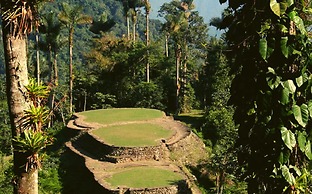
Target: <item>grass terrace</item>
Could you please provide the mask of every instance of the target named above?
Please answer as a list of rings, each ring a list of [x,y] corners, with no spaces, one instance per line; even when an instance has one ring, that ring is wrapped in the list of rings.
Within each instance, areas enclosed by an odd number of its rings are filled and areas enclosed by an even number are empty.
[[[120,122],[140,121],[152,119],[160,118],[163,116],[163,112],[159,110],[152,109],[136,108],[121,108],[117,109],[103,109],[88,111],[83,112],[79,113],[81,115],[85,117],[85,122],[91,122],[89,123],[95,122],[101,124],[110,124]]]
[[[130,147],[135,147],[151,146],[158,145],[162,138],[166,139],[172,136],[174,132],[171,130],[166,129],[158,125],[147,123],[137,123],[133,124],[121,125],[117,125],[106,127],[100,128],[91,132],[107,143],[115,146]]]
[[[124,186],[132,188],[145,188],[164,187],[172,185],[176,185],[179,181],[183,180],[183,176],[180,174],[172,171],[154,167],[137,167],[129,169],[114,174],[109,178],[105,180],[113,186],[113,187]]]

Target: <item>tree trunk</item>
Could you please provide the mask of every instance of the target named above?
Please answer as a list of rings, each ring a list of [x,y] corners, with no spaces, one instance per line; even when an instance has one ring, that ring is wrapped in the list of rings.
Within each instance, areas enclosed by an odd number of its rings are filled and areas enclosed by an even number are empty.
[[[133,32],[133,42],[137,41],[136,40],[136,22],[133,22],[133,30],[132,28]]]
[[[185,46],[183,63],[183,69],[181,79],[181,105],[180,103],[181,109],[181,113],[185,113],[190,111],[189,105],[189,101],[188,103],[186,94],[187,86],[187,63],[188,59],[187,50],[188,50],[187,46]]]
[[[126,18],[127,26],[127,40],[130,40],[130,18],[127,14]]]
[[[69,107],[70,105],[69,110],[70,114],[74,113],[73,112],[73,81],[73,37],[74,29],[72,28],[70,28],[69,37],[69,56],[70,60],[69,65],[69,98],[70,102]]]
[[[87,93],[85,90],[84,95],[84,102],[83,111],[86,111],[87,99]]]
[[[39,51],[39,29],[38,25],[39,25],[37,21],[36,24],[36,75],[38,86],[40,82],[40,60],[39,56],[40,58]]]
[[[180,71],[181,55],[181,49],[180,45],[177,45],[176,52],[176,114],[180,113],[179,112],[179,103],[180,87]]]
[[[53,81],[54,79],[54,85],[57,86],[58,86],[58,78],[59,80],[58,75],[58,66],[57,61],[58,55],[56,50],[54,50],[54,61],[53,66],[54,76]]]
[[[9,26],[3,19],[2,23],[3,31],[3,38],[6,69],[7,96],[7,100],[9,109],[10,120],[11,124],[12,136],[14,138],[19,135],[23,132],[20,126],[21,119],[24,115],[24,110],[29,109],[29,104],[30,104],[25,86],[29,83],[28,77],[27,62],[26,36],[21,35],[16,37],[12,35]],[[14,151],[13,155],[14,165],[13,170],[15,175],[14,186],[14,194],[38,194],[38,181],[37,170],[35,169],[28,171],[26,171],[25,167],[29,154]],[[13,146],[14,149],[14,143]]]
[[[146,43],[147,51],[147,55],[146,60],[147,58],[146,69],[146,75],[147,83],[151,82],[150,81],[150,73],[149,68],[150,70],[149,57],[149,47],[148,49],[149,45],[149,13],[146,13]]]
[[[50,44],[48,47],[49,55],[48,59],[49,67],[49,81],[52,86],[53,87],[54,87],[53,84],[53,76],[54,78],[53,72],[53,68],[52,53],[52,49]],[[52,90],[49,95],[49,107],[51,111],[53,109],[54,101],[54,94]],[[48,127],[51,127],[52,125],[52,115],[50,115],[48,121],[49,119]]]
[[[168,42],[169,36],[167,33],[165,36],[165,56],[168,57],[169,57],[169,53]]]

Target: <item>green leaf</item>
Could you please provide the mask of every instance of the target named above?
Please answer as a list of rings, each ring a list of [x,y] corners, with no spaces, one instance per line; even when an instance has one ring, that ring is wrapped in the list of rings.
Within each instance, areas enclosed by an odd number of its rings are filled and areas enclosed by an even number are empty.
[[[290,155],[290,152],[288,150],[285,152],[281,152],[279,156],[279,163],[282,165],[286,163],[289,159]]]
[[[287,45],[288,39],[288,37],[281,37],[281,41],[280,42],[282,54],[287,58],[288,58],[289,50]]]
[[[303,76],[299,76],[301,77],[296,78],[296,83],[298,87],[301,87],[302,86],[304,81],[303,80]]]
[[[288,6],[289,7],[294,4],[294,0],[287,0]]]
[[[298,123],[300,125],[303,127],[305,127],[308,121],[309,116],[308,107],[306,104],[304,104],[300,107],[297,105],[293,105],[292,110],[293,110],[293,114],[295,118],[295,119]]]
[[[295,179],[292,173],[291,174],[287,166],[285,165],[283,165],[281,166],[282,174],[285,179],[289,184],[290,185],[295,185]]]
[[[295,136],[292,132],[285,127],[281,127],[281,133],[282,139],[286,146],[287,146],[291,151],[296,144],[296,141]]]
[[[267,59],[267,45],[268,47],[267,42],[267,40],[265,38],[261,38],[263,39],[260,39],[259,44],[259,52],[262,58],[265,60]]]
[[[305,127],[306,126],[309,120],[309,114],[308,105],[306,104],[302,104],[300,107],[301,111],[302,119],[304,125],[301,126]]]
[[[306,33],[307,35],[307,32],[303,21],[298,15],[296,11],[291,11],[288,15],[291,20],[295,23],[296,27],[300,30],[301,34],[305,35]]]
[[[290,93],[288,89],[287,88],[283,88],[280,101],[282,105],[283,104],[284,105],[288,104],[290,100],[289,99],[289,95]]]
[[[308,108],[310,117],[312,118],[312,101],[311,99],[308,103]]]
[[[302,174],[299,168],[295,166],[291,165],[290,164],[289,169],[293,169],[295,171],[298,176],[301,176]]]
[[[284,82],[283,81],[283,86],[288,89],[289,89],[289,90],[293,95],[295,93],[296,89],[296,87],[293,81],[292,80],[288,80]]]
[[[281,24],[277,24],[279,29],[282,34],[287,34],[288,33],[288,29],[285,25]]]
[[[268,41],[267,52],[267,56],[265,57],[269,58],[271,56],[275,49],[275,38],[270,38],[270,39],[266,41]]]
[[[311,145],[311,144],[310,140],[308,140],[305,147],[305,151],[304,152],[306,156],[307,156],[309,160],[312,160]]]
[[[286,14],[285,13],[288,7],[288,3],[286,2],[280,1],[279,5],[280,3],[280,15]]]
[[[299,149],[304,153],[305,153],[306,145],[305,147],[306,143],[306,132],[298,132],[298,139]]]
[[[270,7],[274,14],[280,17],[281,14],[280,5],[276,0],[270,0]]]

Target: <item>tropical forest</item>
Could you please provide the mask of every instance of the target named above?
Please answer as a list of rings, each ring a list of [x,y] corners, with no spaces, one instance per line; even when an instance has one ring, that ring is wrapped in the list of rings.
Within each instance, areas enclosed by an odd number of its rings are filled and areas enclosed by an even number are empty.
[[[167,0],[159,7],[155,7],[152,0],[0,0],[0,9],[0,193],[7,194],[118,194],[312,194],[312,0],[214,0],[225,10],[208,21],[198,12],[196,0]],[[211,1],[204,2],[206,12],[214,12]],[[211,35],[211,29],[218,29],[217,35]],[[157,17],[152,16],[152,11],[157,13]]]

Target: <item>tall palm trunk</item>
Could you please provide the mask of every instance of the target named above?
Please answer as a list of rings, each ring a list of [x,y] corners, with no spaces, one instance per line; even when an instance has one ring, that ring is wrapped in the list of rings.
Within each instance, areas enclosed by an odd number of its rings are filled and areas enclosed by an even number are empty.
[[[22,133],[22,129],[20,128],[20,124],[21,120],[24,115],[24,110],[29,109],[29,101],[26,93],[27,93],[25,86],[29,83],[28,77],[27,64],[27,53],[26,44],[27,40],[25,35],[14,35],[10,30],[10,25],[4,19],[2,24],[3,32],[3,39],[5,54],[6,73],[7,93],[7,98],[9,110],[10,119],[11,123],[12,135],[14,138]],[[14,151],[13,155],[14,159],[14,166],[13,168],[16,178],[14,181],[14,193],[19,194],[25,193],[30,194],[38,194],[38,172],[36,168],[26,171],[25,167],[29,154],[20,152]],[[13,149],[15,146],[13,142]]]
[[[51,45],[48,45],[48,49],[49,55],[48,59],[49,67],[49,78],[50,84],[54,85],[53,84],[53,76],[54,78],[53,71],[53,63],[52,58],[53,58],[52,56],[53,52],[52,54],[52,49]],[[50,92],[49,97],[49,109],[52,110],[53,110],[54,100],[54,92],[52,92],[54,91]],[[48,116],[50,117],[49,120],[48,127],[51,127],[52,125],[52,115]]]
[[[73,81],[73,39],[74,29],[72,26],[69,30],[69,56],[70,60],[69,65],[69,94],[70,106],[69,110],[71,115],[73,112]]]
[[[130,40],[130,18],[127,14],[126,18],[127,26],[127,40]]]
[[[168,44],[169,34],[168,32],[165,36],[165,56],[168,57],[169,57],[169,48]]]
[[[181,46],[178,44],[176,48],[176,112],[178,115],[179,111],[179,105],[180,107],[179,103],[180,89],[181,86],[180,85],[180,66],[182,53],[181,50]]]
[[[149,56],[149,49],[148,51],[149,47],[148,49],[149,45],[149,40],[150,42],[149,37],[149,13],[147,10],[146,15],[146,41],[147,51],[147,55],[146,59],[147,57],[146,70],[146,75],[147,83],[151,82],[150,81],[150,71]]]
[[[39,47],[39,25],[37,20],[35,24],[36,26],[36,38],[35,36],[36,42],[36,74],[37,82],[39,85],[40,81],[40,62]]]
[[[133,22],[132,30],[133,36],[133,42],[136,42],[136,24],[137,24],[136,20],[134,21]]]

